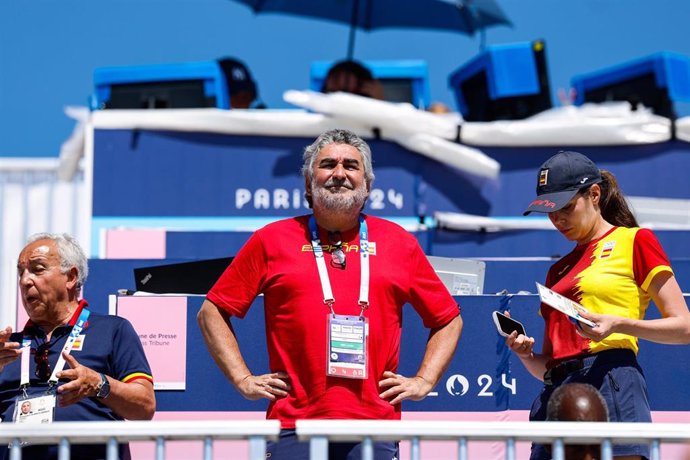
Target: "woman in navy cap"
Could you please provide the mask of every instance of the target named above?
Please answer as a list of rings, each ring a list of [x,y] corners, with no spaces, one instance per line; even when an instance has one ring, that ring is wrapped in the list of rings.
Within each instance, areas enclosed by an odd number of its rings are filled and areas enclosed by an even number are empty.
[[[644,376],[636,358],[639,338],[660,343],[685,344],[690,342],[690,314],[667,257],[653,233],[648,229],[640,228],[612,174],[599,169],[590,159],[580,153],[562,151],[546,161],[539,170],[537,178],[537,196],[524,213],[546,212],[554,226],[567,239],[576,243],[575,249],[550,267],[545,286],[587,308],[579,315],[596,324],[593,328],[543,304],[540,309],[546,325],[541,353],[533,351],[535,339],[514,333],[505,342],[519,357],[530,373],[546,384],[533,404],[529,420],[545,421],[548,399],[556,387],[569,382],[589,383],[598,389],[606,400],[611,422],[651,422],[651,416]],[[650,456],[647,444],[614,446],[613,453],[616,458],[642,458]],[[546,446],[534,444],[530,459],[546,459],[551,457]],[[645,320],[644,315],[651,299],[661,312],[661,319]]]

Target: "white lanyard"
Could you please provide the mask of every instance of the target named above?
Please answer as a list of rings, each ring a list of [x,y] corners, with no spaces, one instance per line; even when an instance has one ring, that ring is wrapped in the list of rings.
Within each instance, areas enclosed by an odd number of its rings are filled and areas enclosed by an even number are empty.
[[[22,342],[21,365],[20,388],[26,388],[29,384],[29,373],[30,363],[29,363],[31,348],[31,338],[23,338]]]
[[[58,381],[57,373],[61,372],[65,365],[65,361],[64,354],[69,355],[76,339],[80,334],[84,327],[90,314],[89,309],[83,308],[67,339],[48,382],[50,387],[53,387]],[[30,351],[31,339],[25,338],[22,341],[21,369],[20,388],[24,388],[28,387],[30,383],[29,368]]]
[[[332,305],[336,302],[335,301],[327,271],[327,269],[315,219],[312,214],[309,220],[312,247],[318,270],[323,292],[324,302],[334,314]],[[359,303],[362,309],[361,317],[365,309],[368,307],[369,281],[370,274],[369,269],[369,258],[367,225],[362,215],[360,215],[360,246],[359,250],[361,265],[361,273]]]

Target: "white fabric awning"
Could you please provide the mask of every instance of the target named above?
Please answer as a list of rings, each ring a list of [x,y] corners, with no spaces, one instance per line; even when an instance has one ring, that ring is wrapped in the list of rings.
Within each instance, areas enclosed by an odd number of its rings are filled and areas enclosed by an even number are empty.
[[[627,102],[618,102],[554,108],[524,120],[484,122],[464,122],[459,114],[433,114],[416,108],[409,104],[391,103],[346,93],[323,93],[291,90],[284,94],[285,100],[306,110],[222,110],[213,108],[150,110],[103,110],[91,112],[84,108],[67,108],[66,113],[78,122],[72,135],[63,145],[61,152],[61,178],[68,179],[84,152],[83,129],[137,129],[203,132],[238,135],[296,137],[314,137],[331,128],[347,128],[364,137],[370,137],[375,133],[382,138],[399,144],[409,150],[477,176],[495,178],[500,173],[500,164],[477,148],[482,146],[521,147],[584,145],[634,145],[665,142],[672,138],[672,125],[669,119],[655,115],[643,107],[633,112]],[[675,122],[677,138],[690,143],[690,116]]]

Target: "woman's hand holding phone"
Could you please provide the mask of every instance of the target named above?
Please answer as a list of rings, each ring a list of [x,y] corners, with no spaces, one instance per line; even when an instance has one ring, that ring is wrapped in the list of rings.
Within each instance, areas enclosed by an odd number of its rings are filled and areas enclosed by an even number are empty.
[[[494,310],[493,315],[494,321],[500,334],[506,337],[506,345],[521,358],[527,358],[532,356],[532,350],[535,343],[534,338],[527,336],[524,326],[518,321],[511,318],[509,312],[502,313]]]

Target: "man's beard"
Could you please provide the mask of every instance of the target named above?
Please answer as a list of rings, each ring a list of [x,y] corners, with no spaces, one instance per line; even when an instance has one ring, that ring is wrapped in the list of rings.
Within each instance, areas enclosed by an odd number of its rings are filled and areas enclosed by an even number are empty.
[[[333,211],[361,211],[366,201],[368,194],[364,181],[357,189],[353,189],[351,182],[346,179],[341,181],[337,181],[331,178],[322,187],[317,184],[315,179],[313,178],[311,183],[312,197],[314,204]],[[333,191],[328,188],[336,185],[340,186],[339,191]]]

